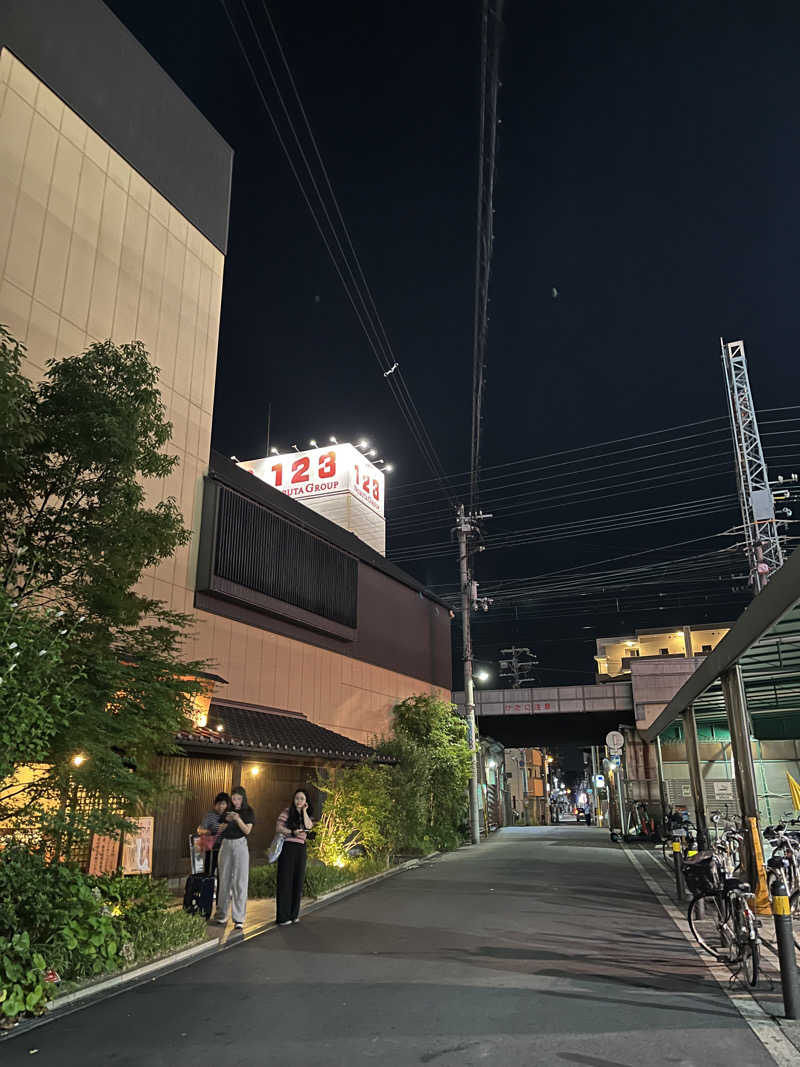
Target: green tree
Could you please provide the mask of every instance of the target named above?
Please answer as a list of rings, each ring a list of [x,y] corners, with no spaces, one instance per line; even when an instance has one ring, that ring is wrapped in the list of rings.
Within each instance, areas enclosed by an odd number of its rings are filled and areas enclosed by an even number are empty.
[[[157,798],[162,784],[153,769],[154,755],[174,750],[176,732],[185,726],[190,694],[197,686],[181,679],[194,676],[203,664],[184,662],[180,650],[189,618],[142,594],[136,586],[143,571],[170,556],[190,538],[174,498],[148,505],[144,488],[148,480],[165,478],[179,460],[163,451],[172,433],[158,389],[158,374],[142,344],[94,343],[82,354],[48,364],[44,380],[35,386],[21,374],[22,347],[0,326],[0,412],[8,412],[13,430],[0,430],[0,505],[4,521],[0,541],[0,627],[7,623],[9,639],[0,657],[0,672],[13,667],[6,653],[20,652],[27,661],[47,647],[40,670],[24,675],[5,699],[0,685],[0,739],[8,739],[0,774],[34,761],[48,765],[30,789],[25,807],[14,819],[18,830],[35,827],[56,838],[61,852],[89,833],[125,826],[125,817]]]
[[[429,695],[419,695],[407,699],[394,707],[394,737],[379,744],[378,751],[396,759],[396,769],[392,779],[394,822],[393,852],[423,851],[430,847],[451,848],[458,844],[466,806],[466,793],[470,770],[470,756],[465,722],[456,714],[452,704]]]

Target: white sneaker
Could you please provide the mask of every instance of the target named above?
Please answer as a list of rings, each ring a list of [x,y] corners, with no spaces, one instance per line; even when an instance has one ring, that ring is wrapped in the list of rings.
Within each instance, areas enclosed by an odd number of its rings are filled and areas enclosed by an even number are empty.
[[[297,918],[291,921],[293,922],[291,923],[296,924],[300,922],[299,918]]]
[[[292,921],[291,920],[288,920],[277,924],[281,926],[291,925]]]

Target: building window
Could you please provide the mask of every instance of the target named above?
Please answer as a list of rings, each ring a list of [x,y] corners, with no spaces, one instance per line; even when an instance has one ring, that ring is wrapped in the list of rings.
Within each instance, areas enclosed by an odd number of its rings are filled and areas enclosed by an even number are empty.
[[[640,657],[640,650],[637,648],[633,648],[628,650],[627,657]]]
[[[663,656],[667,656],[671,653],[669,653],[669,648],[660,648],[659,653]]]
[[[702,652],[705,653],[711,653],[712,651],[712,645],[710,644],[703,644],[702,647]]]

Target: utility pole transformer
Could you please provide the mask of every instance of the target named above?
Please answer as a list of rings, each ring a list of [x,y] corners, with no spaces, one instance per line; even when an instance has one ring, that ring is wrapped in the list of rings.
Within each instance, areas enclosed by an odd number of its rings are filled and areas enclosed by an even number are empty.
[[[478,796],[477,735],[476,725],[471,634],[471,612],[481,606],[487,611],[490,601],[477,598],[477,584],[472,581],[469,557],[471,540],[478,531],[477,520],[492,517],[482,514],[474,517],[466,514],[462,503],[457,509],[457,522],[454,530],[458,541],[460,588],[461,596],[465,707],[468,729],[468,741],[471,759],[471,767],[469,787],[469,807],[471,839],[473,844],[480,844],[480,826]]]
[[[508,677],[513,679],[512,688],[520,688],[527,674],[532,671],[538,660],[527,647],[522,648],[515,646],[514,647],[500,650],[501,655],[511,657],[500,661],[500,677]]]
[[[743,341],[726,342],[721,338],[722,361],[726,384],[736,467],[738,491],[751,581],[755,593],[761,592],[772,575],[783,565],[784,559],[776,521],[774,501],[762,448],[750,385]]]

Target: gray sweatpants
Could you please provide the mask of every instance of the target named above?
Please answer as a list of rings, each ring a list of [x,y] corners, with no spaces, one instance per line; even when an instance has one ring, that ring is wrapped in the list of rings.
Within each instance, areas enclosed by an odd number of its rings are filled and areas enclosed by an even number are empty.
[[[219,875],[216,912],[216,919],[221,921],[227,919],[229,906],[232,898],[232,919],[236,923],[245,921],[249,876],[249,855],[247,839],[243,837],[237,839],[223,840],[219,855]]]

